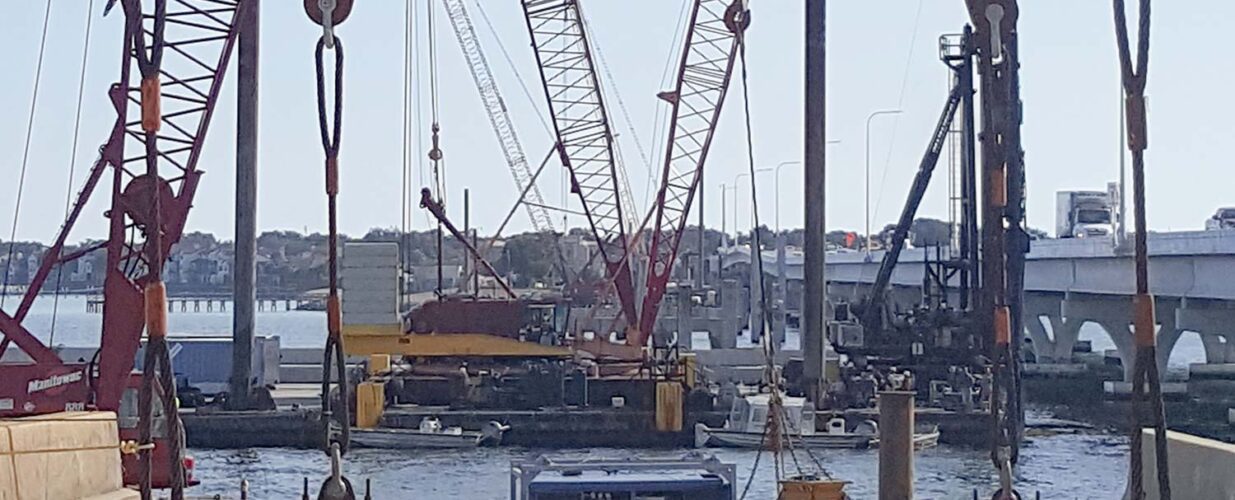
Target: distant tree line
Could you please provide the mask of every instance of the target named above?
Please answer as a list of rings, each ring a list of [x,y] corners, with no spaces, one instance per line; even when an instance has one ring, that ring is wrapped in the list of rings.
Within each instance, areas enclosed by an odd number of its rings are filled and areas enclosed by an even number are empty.
[[[478,245],[497,272],[517,287],[528,287],[538,283],[564,283],[567,279],[595,283],[603,275],[604,264],[598,256],[578,258],[568,267],[555,245],[591,245],[593,255],[595,246],[588,230],[574,227],[565,234],[527,232],[504,237],[501,245],[494,245],[482,238]],[[262,232],[257,239],[259,292],[300,292],[327,286],[327,236],[320,233],[305,234],[287,230]],[[171,252],[165,278],[172,293],[224,293],[231,290],[234,243],[203,232],[185,233]],[[401,245],[401,262],[408,267],[434,266],[437,261],[437,232],[432,230],[403,233],[393,228],[374,228],[359,238],[340,236],[343,241],[395,242]],[[53,268],[46,291],[51,291],[57,282],[64,291],[101,290],[106,263],[105,250],[99,249],[60,268]],[[36,242],[20,241],[13,243],[0,242],[0,277],[7,275],[9,285],[25,286],[33,277],[48,246]],[[701,253],[698,226],[688,226],[683,233],[679,248],[679,262],[694,261],[701,255],[713,255],[722,244],[735,244],[734,239],[712,229],[705,230]],[[916,219],[910,230],[910,245],[924,247],[950,244],[952,227],[948,222],[927,218]],[[465,247],[445,232],[442,238],[442,264],[456,270],[468,260]],[[830,248],[860,248],[864,243],[864,235],[835,229],[825,235]],[[778,235],[766,226],[760,226],[760,244],[766,250],[775,249]],[[801,228],[782,231],[787,246],[801,247],[804,243],[804,232]],[[896,226],[889,224],[874,236],[878,246],[887,245]],[[93,240],[65,248],[65,254],[99,243]],[[752,234],[747,232],[736,236],[736,244],[749,246]],[[1031,238],[1045,238],[1047,233],[1030,228]],[[651,240],[651,231],[645,231],[640,238],[645,246]]]

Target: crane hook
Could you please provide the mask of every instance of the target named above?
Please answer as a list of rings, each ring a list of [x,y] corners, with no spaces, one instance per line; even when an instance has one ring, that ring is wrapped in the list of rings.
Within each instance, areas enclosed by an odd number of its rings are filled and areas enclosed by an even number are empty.
[[[331,473],[329,477],[324,480],[318,493],[317,500],[354,500],[356,499],[353,487],[350,481],[341,474],[341,450],[338,443],[332,443],[330,449]]]
[[[335,44],[334,27],[345,21],[350,14],[353,4],[353,0],[304,0],[304,8],[306,13],[312,21],[322,26],[323,30],[323,39],[327,48],[333,49]]]

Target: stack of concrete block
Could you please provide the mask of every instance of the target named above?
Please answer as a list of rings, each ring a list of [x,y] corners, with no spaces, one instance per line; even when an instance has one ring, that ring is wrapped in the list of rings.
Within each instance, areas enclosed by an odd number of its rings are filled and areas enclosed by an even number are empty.
[[[140,498],[138,492],[123,488],[120,450],[116,414],[109,412],[64,412],[54,414],[0,421],[0,499],[9,500],[92,499],[125,500]]]
[[[398,324],[399,276],[399,246],[395,243],[359,242],[349,242],[344,245],[341,272],[343,324],[348,325],[379,325]]]

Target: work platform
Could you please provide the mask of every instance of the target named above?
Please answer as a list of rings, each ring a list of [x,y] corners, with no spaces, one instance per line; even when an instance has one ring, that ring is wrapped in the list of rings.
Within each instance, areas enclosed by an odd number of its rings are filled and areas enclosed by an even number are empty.
[[[638,448],[685,448],[693,446],[694,423],[703,423],[711,427],[722,427],[727,416],[726,411],[687,412],[683,417],[682,431],[660,432],[656,430],[654,411],[611,407],[571,407],[530,410],[469,410],[438,407],[400,405],[386,409],[383,419],[384,427],[416,429],[425,417],[437,417],[444,425],[475,429],[493,420],[512,426],[503,438],[503,445],[543,448],[580,448],[603,447]],[[289,447],[296,448],[316,447],[321,436],[317,410],[309,408],[254,412],[198,412],[184,409],[182,416],[189,446],[205,448]],[[964,446],[985,444],[988,417],[984,412],[960,413],[928,408],[918,408],[915,419],[920,422],[937,425],[941,432],[940,442]],[[847,410],[839,413],[849,419],[878,419],[877,411],[872,408]],[[818,418],[821,423],[834,414],[821,412]]]

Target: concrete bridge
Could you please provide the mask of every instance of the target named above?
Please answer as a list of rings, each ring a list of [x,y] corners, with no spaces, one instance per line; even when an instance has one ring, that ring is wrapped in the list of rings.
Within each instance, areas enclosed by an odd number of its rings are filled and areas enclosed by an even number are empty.
[[[1110,337],[1122,360],[1126,378],[1130,377],[1133,355],[1131,297],[1135,289],[1131,246],[1117,248],[1109,238],[1034,240],[1026,262],[1025,331],[1040,362],[1070,363],[1082,324],[1095,323]],[[1149,233],[1151,292],[1155,295],[1159,335],[1158,361],[1162,372],[1174,346],[1184,332],[1200,334],[1208,364],[1235,363],[1235,231]],[[868,256],[860,252],[831,252],[827,258],[828,291],[833,300],[851,300],[863,296],[877,273],[883,252],[877,251]],[[889,295],[892,304],[905,308],[919,302],[926,258],[934,259],[935,249],[906,249],[892,277]],[[792,294],[802,275],[802,254],[789,251],[782,267],[791,311],[801,300]],[[776,252],[763,252],[765,272],[778,278]],[[726,254],[724,266],[749,263],[748,252],[737,251]]]

